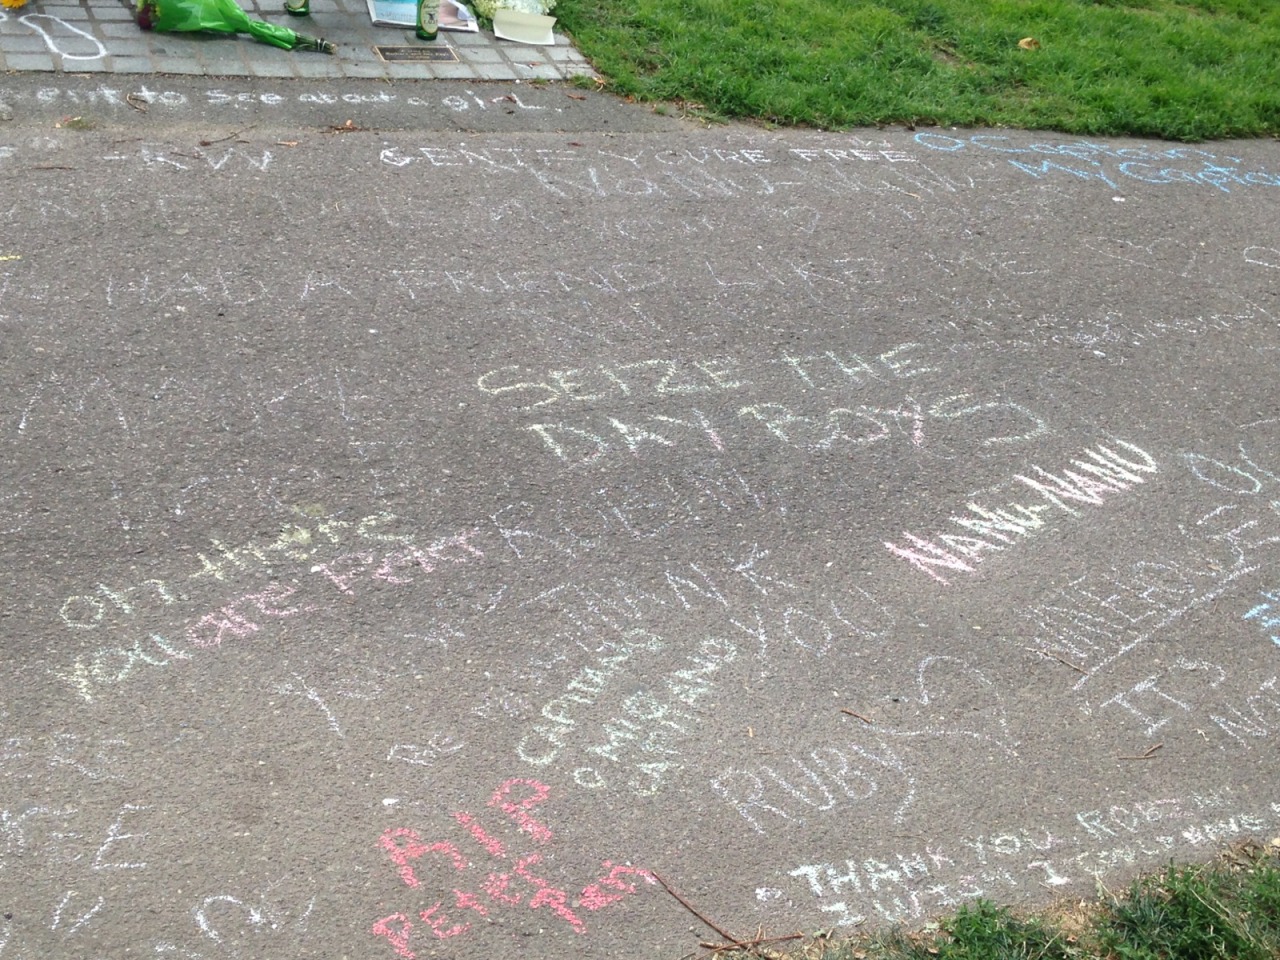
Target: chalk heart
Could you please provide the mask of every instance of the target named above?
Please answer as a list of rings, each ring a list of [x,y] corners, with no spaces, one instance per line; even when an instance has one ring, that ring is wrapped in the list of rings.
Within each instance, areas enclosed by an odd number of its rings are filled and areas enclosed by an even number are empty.
[[[1007,713],[1000,691],[982,672],[961,659],[947,656],[932,656],[922,660],[917,669],[917,694],[911,701],[919,704],[929,715],[931,722],[925,727],[915,730],[879,730],[894,735],[908,737],[953,738],[974,739],[996,744],[1010,754],[1015,753],[1009,737]]]
[[[1280,248],[1265,247],[1254,245],[1246,248],[1243,253],[1244,260],[1253,265],[1280,270]]]
[[[1174,239],[1162,239],[1144,243],[1138,243],[1118,238],[1098,237],[1091,243],[1086,243],[1095,251],[1107,257],[1129,263],[1142,268],[1183,277],[1188,277],[1198,254],[1186,241]]]
[[[813,234],[820,219],[820,211],[808,206],[798,206],[789,208],[783,211],[783,216],[787,221],[795,226],[797,230],[806,234]]]
[[[1272,417],[1255,421],[1242,425],[1241,432],[1244,438],[1239,443],[1240,452],[1245,461],[1242,468],[1265,482],[1280,474],[1280,417]]]

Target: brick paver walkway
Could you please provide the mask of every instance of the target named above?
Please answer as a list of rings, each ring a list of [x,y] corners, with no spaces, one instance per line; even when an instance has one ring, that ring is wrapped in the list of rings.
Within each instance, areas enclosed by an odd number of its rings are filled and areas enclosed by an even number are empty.
[[[532,46],[500,40],[487,30],[478,34],[442,31],[434,45],[452,59],[435,62],[395,62],[379,54],[377,47],[423,47],[411,29],[372,25],[364,0],[311,0],[312,17],[296,18],[284,14],[280,0],[239,0],[250,14],[336,43],[337,56],[285,51],[244,36],[148,33],[135,26],[132,7],[117,0],[70,0],[37,2],[16,10],[0,9],[0,72],[23,72],[199,75],[233,77],[458,79],[463,80],[561,80],[594,72],[565,36],[556,33],[554,46]]]

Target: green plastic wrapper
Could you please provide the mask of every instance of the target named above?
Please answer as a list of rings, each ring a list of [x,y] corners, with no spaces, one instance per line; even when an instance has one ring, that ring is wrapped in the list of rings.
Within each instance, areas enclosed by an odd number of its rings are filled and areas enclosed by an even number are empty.
[[[135,20],[142,29],[163,32],[186,32],[203,31],[227,34],[247,33],[259,40],[287,50],[306,50],[333,54],[337,50],[329,41],[299,34],[291,29],[249,17],[234,0],[137,0]]]

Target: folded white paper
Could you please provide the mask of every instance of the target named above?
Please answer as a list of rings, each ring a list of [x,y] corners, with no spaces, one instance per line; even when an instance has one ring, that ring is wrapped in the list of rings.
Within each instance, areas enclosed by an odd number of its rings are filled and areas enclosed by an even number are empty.
[[[497,37],[517,42],[536,45],[554,45],[552,28],[556,21],[555,17],[545,16],[500,8],[494,12],[493,21],[494,32]]]

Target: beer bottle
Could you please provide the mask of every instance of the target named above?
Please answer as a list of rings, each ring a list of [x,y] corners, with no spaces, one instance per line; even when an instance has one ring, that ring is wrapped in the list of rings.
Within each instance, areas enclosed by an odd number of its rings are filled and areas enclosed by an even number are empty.
[[[418,0],[415,33],[418,38],[427,41],[436,41],[438,34],[438,8],[439,0]]]

